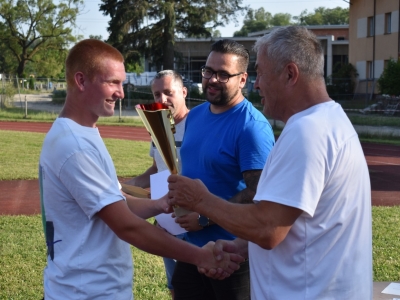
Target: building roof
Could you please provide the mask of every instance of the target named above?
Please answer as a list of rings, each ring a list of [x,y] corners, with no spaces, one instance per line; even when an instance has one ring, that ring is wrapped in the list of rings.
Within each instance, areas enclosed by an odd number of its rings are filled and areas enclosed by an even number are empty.
[[[344,24],[346,25],[309,25],[305,26],[307,29],[312,30],[318,30],[322,29],[327,30],[332,29],[330,30],[343,29],[349,29],[349,24]],[[258,37],[266,34],[270,32],[275,28],[279,27],[283,27],[281,26],[276,26],[265,30],[254,32],[249,33],[248,36],[249,37]]]

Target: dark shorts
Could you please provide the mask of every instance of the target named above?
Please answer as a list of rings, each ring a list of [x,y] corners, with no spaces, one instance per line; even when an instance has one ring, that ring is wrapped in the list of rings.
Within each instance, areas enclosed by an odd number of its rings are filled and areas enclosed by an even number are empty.
[[[240,265],[240,269],[233,273],[227,278],[223,280],[216,280],[209,278],[204,275],[199,273],[196,266],[178,261],[176,264],[174,274],[172,278],[172,285],[174,286],[175,296],[175,300],[250,300],[250,281],[249,262],[245,261]]]

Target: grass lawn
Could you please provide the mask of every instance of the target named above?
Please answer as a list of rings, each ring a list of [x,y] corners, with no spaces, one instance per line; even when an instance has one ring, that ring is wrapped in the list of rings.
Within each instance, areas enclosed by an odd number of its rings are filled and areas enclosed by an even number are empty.
[[[0,299],[39,299],[43,296],[42,275],[46,259],[46,251],[40,216],[0,216],[0,256],[1,260],[0,277]],[[400,223],[400,207],[373,207],[373,255],[374,281],[400,281],[400,232],[398,228]],[[0,148],[2,152],[0,159],[0,180],[23,179],[37,178],[37,166],[41,147],[45,134],[8,131],[0,131]],[[135,266],[134,289],[135,299],[141,300],[154,299],[170,299],[168,291],[165,285],[165,275],[162,259],[144,252],[132,247],[132,254]],[[118,176],[123,177],[130,177],[141,173],[152,163],[148,154],[149,146],[148,142],[139,142],[110,139],[105,139],[106,145],[115,164]]]
[[[0,109],[0,121],[7,121],[30,122],[53,122],[57,118],[58,114],[54,113],[46,112],[35,110],[28,109],[27,119],[25,116],[25,110],[18,107],[13,107],[11,108],[6,108]],[[116,116],[112,117],[100,117],[97,123],[99,125],[127,126],[144,127],[143,122],[137,117],[133,117],[125,116],[120,119]]]
[[[46,262],[46,249],[40,214],[35,216],[0,216],[0,249],[1,257],[0,280],[0,299],[19,299],[23,300],[30,299],[42,299],[43,295],[43,272]],[[133,247],[131,247],[134,264],[134,289],[135,299],[140,300],[155,299],[153,300],[166,299],[170,299],[169,292],[165,284],[166,280],[162,258],[148,254]]]

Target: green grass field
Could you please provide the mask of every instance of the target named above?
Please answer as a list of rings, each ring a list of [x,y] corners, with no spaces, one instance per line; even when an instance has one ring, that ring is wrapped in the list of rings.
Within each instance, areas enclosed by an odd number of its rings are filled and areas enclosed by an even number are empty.
[[[41,299],[43,294],[42,275],[46,260],[46,251],[40,216],[0,216],[0,255],[1,259],[0,276],[0,299]],[[373,218],[373,257],[374,281],[400,281],[400,232],[399,228],[400,220],[400,207],[374,207],[372,212]],[[0,180],[23,179],[30,179],[37,178],[37,166],[41,147],[45,134],[8,131],[0,131],[0,147],[2,155],[0,157]],[[154,299],[170,299],[165,283],[164,267],[161,258],[143,252],[133,247],[132,252],[135,267],[134,288],[135,299],[141,300]],[[130,177],[141,173],[152,163],[148,155],[149,145],[145,142],[138,142],[110,139],[105,139],[106,145],[115,164],[118,176],[123,177]]]

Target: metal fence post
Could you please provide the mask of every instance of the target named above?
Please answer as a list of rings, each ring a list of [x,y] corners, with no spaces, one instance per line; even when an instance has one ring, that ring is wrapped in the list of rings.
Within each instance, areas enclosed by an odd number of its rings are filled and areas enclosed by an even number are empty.
[[[27,97],[25,94],[25,115],[24,117],[26,120],[27,116]]]

